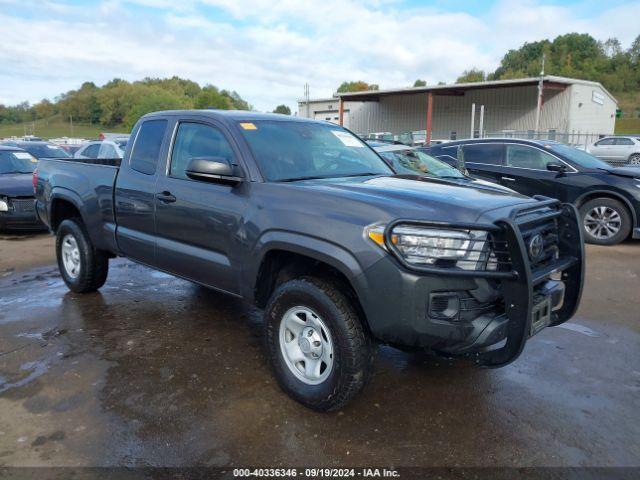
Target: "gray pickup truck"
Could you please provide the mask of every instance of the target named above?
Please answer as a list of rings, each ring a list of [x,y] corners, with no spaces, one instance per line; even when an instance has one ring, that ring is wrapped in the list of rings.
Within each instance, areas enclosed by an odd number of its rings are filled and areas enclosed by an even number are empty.
[[[37,214],[57,236],[56,248],[60,273],[72,292],[91,292],[101,287],[107,279],[109,260],[117,255],[249,301],[263,309],[267,353],[281,387],[304,406],[323,411],[338,409],[360,392],[372,373],[376,343],[470,358],[484,366],[501,367],[517,358],[529,338],[546,326],[557,325],[572,317],[579,303],[583,279],[583,242],[574,207],[552,200],[465,186],[443,179],[396,174],[369,146],[347,130],[332,124],[276,115],[201,110],[158,112],[144,116],[135,126],[122,161],[94,160],[40,160],[35,175]]]

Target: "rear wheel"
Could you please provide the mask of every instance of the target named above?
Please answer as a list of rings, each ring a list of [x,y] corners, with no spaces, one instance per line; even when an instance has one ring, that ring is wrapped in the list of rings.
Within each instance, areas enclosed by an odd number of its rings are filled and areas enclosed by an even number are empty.
[[[320,411],[338,410],[360,392],[372,374],[375,349],[372,341],[365,329],[354,305],[341,291],[337,283],[313,278],[301,278],[289,281],[281,285],[272,296],[265,312],[266,343],[273,369],[281,388],[297,401],[310,408]]]
[[[629,158],[629,164],[634,165],[640,165],[640,153],[634,153],[636,154],[632,154]]]
[[[619,201],[609,198],[597,198],[587,202],[580,208],[580,212],[583,223],[583,227],[585,234],[585,239],[588,243],[604,245],[613,245],[621,242],[627,238],[631,230],[631,217],[625,206]]]
[[[79,293],[91,292],[100,288],[106,281],[108,273],[108,257],[104,252],[95,249],[81,219],[73,218],[62,221],[56,232],[56,249],[58,266],[63,279],[70,290]]]

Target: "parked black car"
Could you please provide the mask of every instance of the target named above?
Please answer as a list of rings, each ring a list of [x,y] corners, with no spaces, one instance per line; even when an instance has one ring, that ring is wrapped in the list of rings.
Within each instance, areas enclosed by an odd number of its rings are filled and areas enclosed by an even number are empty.
[[[414,177],[418,180],[422,178],[430,180],[439,179],[444,183],[469,186],[486,190],[490,190],[514,194],[514,190],[498,184],[471,177],[461,172],[447,163],[437,159],[418,149],[407,145],[380,143],[368,141],[367,143],[378,153],[397,174]]]
[[[32,173],[38,161],[30,154],[16,147],[0,146],[0,230],[17,229],[43,229],[46,227],[37,219],[35,211],[35,202]]]
[[[553,141],[508,139],[470,139],[450,142],[425,149],[429,154],[454,166],[462,159],[467,170],[472,176],[501,184],[525,195],[543,195],[574,204],[579,209],[586,242],[605,245],[617,244],[630,236],[640,238],[639,220],[640,216],[640,167],[613,167],[586,152]]]
[[[3,143],[3,145],[17,147],[29,153],[37,159],[48,158],[71,158],[71,155],[64,149],[58,145],[45,141],[9,141]]]

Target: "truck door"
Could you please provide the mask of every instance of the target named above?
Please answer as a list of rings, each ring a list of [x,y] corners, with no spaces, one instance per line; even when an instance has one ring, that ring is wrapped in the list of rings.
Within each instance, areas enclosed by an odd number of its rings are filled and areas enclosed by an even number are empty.
[[[241,192],[242,186],[234,187],[229,185],[199,181],[188,178],[185,171],[190,159],[200,157],[223,157],[233,164],[237,164],[238,154],[230,138],[221,126],[210,120],[205,121],[193,119],[180,121],[177,126],[165,176],[160,177],[157,187],[156,207],[157,265],[161,269],[230,293],[239,293],[237,269],[238,260],[233,257],[234,246],[241,241],[238,230],[241,224],[246,198]]]
[[[166,119],[151,119],[143,122],[134,134],[134,143],[128,159],[123,160],[116,182],[115,195],[115,206],[117,230],[116,238],[120,250],[128,257],[151,266],[155,265],[155,200],[158,164],[159,157],[165,149],[165,135],[168,123]]]

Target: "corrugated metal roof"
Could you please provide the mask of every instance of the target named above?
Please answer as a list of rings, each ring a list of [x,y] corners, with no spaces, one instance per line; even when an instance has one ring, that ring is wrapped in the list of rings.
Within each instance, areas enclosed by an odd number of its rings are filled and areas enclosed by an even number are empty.
[[[530,85],[539,83],[539,77],[527,77],[527,78],[464,83],[457,84],[437,85],[418,87],[410,87],[395,89],[374,90],[357,92],[336,93],[335,95],[346,101],[363,101],[366,99],[374,99],[381,96],[412,94],[443,91],[462,92],[468,90],[514,86]],[[597,86],[603,90],[617,104],[617,100],[598,82],[548,75],[543,77],[544,82],[570,85],[573,84],[581,84]]]

